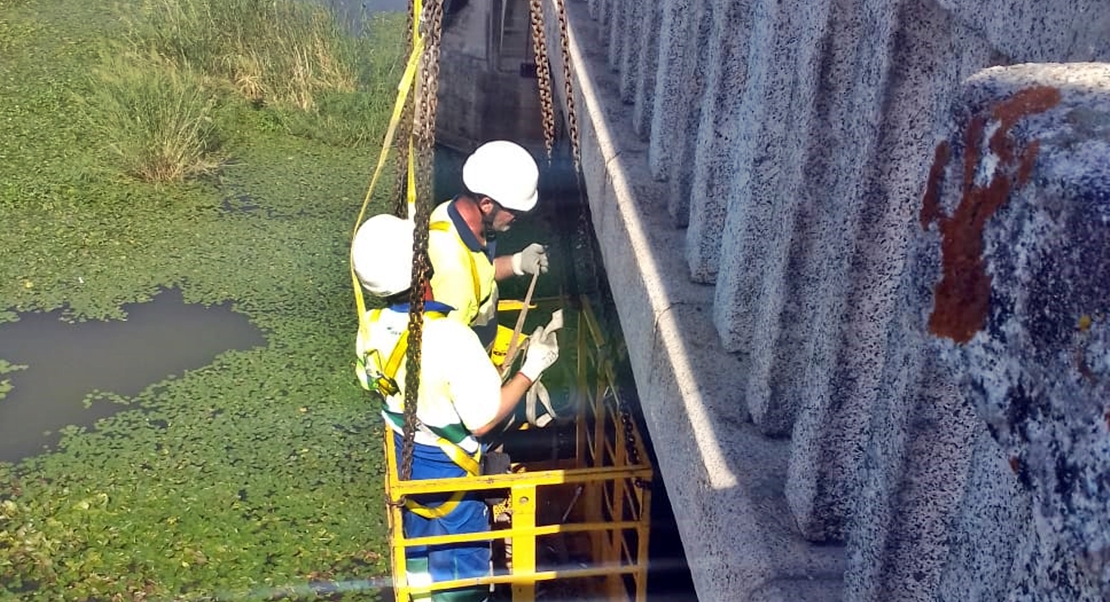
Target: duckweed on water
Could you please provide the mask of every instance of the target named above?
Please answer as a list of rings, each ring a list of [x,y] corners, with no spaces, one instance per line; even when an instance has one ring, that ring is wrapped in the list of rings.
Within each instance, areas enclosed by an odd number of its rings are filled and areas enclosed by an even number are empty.
[[[74,116],[91,91],[87,73],[98,64],[104,39],[119,34],[120,20],[102,6],[73,0],[0,0],[0,93],[0,255],[0,320],[11,320],[14,312],[65,309],[70,320],[121,318],[123,304],[148,300],[162,287],[180,286],[188,303],[230,302],[267,333],[267,347],[225,353],[207,367],[153,385],[91,431],[68,427],[56,451],[13,465],[0,463],[0,599],[43,600],[244,599],[320,596],[311,583],[347,583],[347,598],[376,597],[358,586],[388,574],[381,486],[380,425],[353,379],[351,355],[354,320],[346,261],[348,238],[376,154],[372,144],[342,148],[294,134],[289,115],[227,101],[216,116],[230,160],[215,177],[157,186],[122,177],[105,149],[105,137]],[[378,133],[384,128],[384,110],[362,118]],[[382,81],[377,93],[392,97],[393,81]],[[359,101],[361,107],[388,106],[388,100]],[[0,382],[14,366],[0,359]],[[403,16],[386,25],[400,30]]]

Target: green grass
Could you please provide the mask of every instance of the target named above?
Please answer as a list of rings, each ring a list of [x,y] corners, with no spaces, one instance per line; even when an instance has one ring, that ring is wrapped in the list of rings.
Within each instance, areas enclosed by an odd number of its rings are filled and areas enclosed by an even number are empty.
[[[151,49],[183,68],[194,68],[228,83],[240,94],[249,99],[310,110],[315,107],[317,95],[324,91],[353,92],[358,82],[358,69],[354,66],[357,44],[341,31],[333,16],[322,5],[294,0],[149,0],[144,7],[145,16],[138,26],[137,43],[150,45]]]
[[[363,131],[368,141],[384,129],[396,49],[364,53],[355,90],[322,93],[313,112],[274,106],[253,107],[205,77],[189,78],[181,67],[148,75],[197,94],[193,116],[181,123],[211,124],[226,160],[215,174],[158,184],[123,175],[125,163],[111,148],[124,145],[122,132],[136,123],[89,120],[97,104],[119,116],[129,115],[133,91],[152,84],[112,61],[146,60],[146,56],[104,55],[110,40],[127,40],[131,30],[118,8],[74,0],[0,0],[0,224],[0,322],[11,320],[11,312],[65,309],[70,320],[122,318],[121,305],[148,300],[162,287],[180,285],[188,302],[230,302],[268,334],[266,348],[224,353],[212,365],[157,383],[93,430],[67,429],[58,450],[13,466],[0,463],[0,600],[101,600],[250,599],[304,590],[311,581],[358,582],[388,574],[381,492],[380,424],[354,380],[351,357],[355,324],[346,261],[348,239],[377,151],[339,133]],[[296,135],[298,120],[320,119],[323,114],[335,120],[335,137]],[[247,194],[263,211],[228,213],[220,210],[223,200]],[[137,78],[112,92],[97,72]],[[385,32],[399,32],[404,17],[383,23]],[[363,100],[329,110],[346,93]],[[343,115],[357,115],[362,123],[345,123]],[[1,372],[13,367],[0,357]]]
[[[126,175],[149,182],[180,181],[186,177],[214,172],[218,166],[220,139],[213,117],[218,98],[214,91],[206,88],[195,74],[157,56],[120,52],[106,55],[101,66],[94,70],[92,89],[85,111],[88,121],[106,142],[117,165]]]

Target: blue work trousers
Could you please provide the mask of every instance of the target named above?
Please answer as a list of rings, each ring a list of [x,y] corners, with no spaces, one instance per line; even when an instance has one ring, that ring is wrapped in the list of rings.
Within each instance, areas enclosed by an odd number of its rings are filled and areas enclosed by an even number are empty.
[[[489,540],[466,543],[411,547],[406,549],[406,566],[410,575],[430,574],[432,582],[487,576],[490,572],[491,553]],[[455,509],[442,518],[424,518],[406,509],[402,511],[403,531],[406,538],[446,535],[490,531],[490,526],[487,505],[481,497],[471,493],[463,497]],[[414,444],[411,478],[415,480],[464,477],[467,473],[458,466],[438,447]],[[432,602],[481,602],[489,597],[489,586],[432,592]],[[414,502],[432,509],[445,502],[451,493],[411,496]],[[400,435],[395,435],[395,440],[399,467],[402,444]]]

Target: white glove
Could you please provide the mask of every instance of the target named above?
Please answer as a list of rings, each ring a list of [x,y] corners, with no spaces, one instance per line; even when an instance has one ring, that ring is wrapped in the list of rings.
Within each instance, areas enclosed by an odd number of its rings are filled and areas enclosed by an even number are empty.
[[[534,383],[538,381],[542,373],[554,364],[558,358],[559,352],[555,330],[548,331],[542,326],[536,328],[529,340],[526,355],[519,373],[522,374]]]
[[[517,275],[546,273],[548,270],[548,260],[544,246],[537,243],[532,243],[520,252],[511,256],[511,263],[513,272]]]

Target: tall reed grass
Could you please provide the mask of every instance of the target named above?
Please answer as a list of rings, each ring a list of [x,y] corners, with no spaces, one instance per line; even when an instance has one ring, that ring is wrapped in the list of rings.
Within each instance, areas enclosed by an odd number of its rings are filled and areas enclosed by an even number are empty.
[[[226,82],[242,96],[257,103],[282,105],[308,111],[314,108],[321,93],[354,91],[358,83],[355,43],[349,33],[343,30],[332,12],[321,4],[303,0],[147,0],[139,33],[153,50],[179,66],[197,69],[207,76]]]
[[[223,138],[232,140],[256,129],[282,131],[337,146],[355,146],[379,139],[391,108],[403,45],[401,19],[374,18],[365,36],[355,36],[344,28],[330,9],[311,0],[142,0],[140,11],[127,11],[130,35],[106,52],[92,84],[95,91],[87,104],[92,122],[102,132],[126,173],[147,181],[177,180],[218,167],[219,129],[251,106],[258,111],[257,118],[235,126]]]
[[[90,121],[100,132],[124,173],[142,180],[156,182],[177,180],[214,170],[218,164],[219,137],[212,116],[217,96],[192,72],[152,56],[122,52],[105,55],[101,66],[93,71],[94,83],[92,95],[85,106]]]

